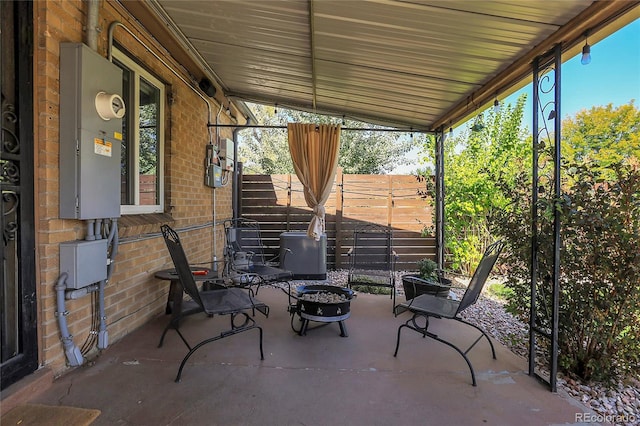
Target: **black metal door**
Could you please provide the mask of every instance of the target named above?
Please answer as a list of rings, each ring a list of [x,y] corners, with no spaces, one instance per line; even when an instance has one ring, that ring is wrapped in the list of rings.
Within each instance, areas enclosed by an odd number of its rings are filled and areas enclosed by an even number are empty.
[[[33,82],[33,8],[31,2],[19,1],[0,1],[1,38],[0,43],[1,132],[0,147],[0,186],[1,190],[0,225],[3,234],[0,246],[0,269],[1,287],[0,292],[1,388],[3,389],[35,371],[38,365],[37,346],[35,279],[35,230],[34,207]]]

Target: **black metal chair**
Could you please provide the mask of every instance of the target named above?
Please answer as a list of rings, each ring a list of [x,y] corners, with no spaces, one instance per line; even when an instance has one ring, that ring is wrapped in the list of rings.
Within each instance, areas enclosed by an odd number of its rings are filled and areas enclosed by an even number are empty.
[[[224,223],[226,241],[224,254],[225,260],[224,277],[230,279],[237,286],[252,288],[252,286],[256,286],[256,294],[261,284],[271,284],[281,282],[288,285],[293,276],[292,272],[279,267],[278,256],[268,259],[266,257],[258,222],[250,219],[239,218],[227,220]]]
[[[488,342],[491,348],[493,359],[496,359],[494,347],[488,335],[479,327],[459,317],[460,313],[476,302],[504,246],[501,240],[490,245],[486,250],[468,285],[463,297],[458,301],[429,294],[423,294],[396,306],[395,311],[396,316],[401,313],[407,311],[412,312],[412,317],[398,328],[394,358],[398,352],[402,328],[408,328],[447,345],[453,348],[464,358],[471,372],[473,386],[477,386],[474,370],[471,363],[466,355],[484,336]],[[464,351],[448,341],[441,338],[437,335],[428,331],[430,318],[452,319],[470,326],[480,331],[481,335]]]
[[[262,343],[263,339],[263,330],[246,311],[258,311],[268,317],[269,307],[240,288],[228,288],[217,284],[217,288],[205,291],[199,290],[191,270],[178,235],[169,225],[163,225],[161,229],[165,242],[174,264],[176,272],[184,291],[194,302],[190,308],[184,309],[181,303],[173,307],[172,318],[162,334],[158,347],[162,346],[166,334],[169,329],[174,329],[182,340],[189,350],[181,362],[175,381],[180,381],[183,368],[190,357],[201,347],[211,342],[243,332],[255,329],[259,329],[259,344],[261,359],[264,359]],[[230,329],[212,337],[203,340],[195,345],[190,345],[180,330],[180,324],[184,317],[202,312],[211,317],[217,315],[230,315]],[[237,318],[244,319],[240,324]]]
[[[395,268],[398,256],[393,248],[393,234],[390,228],[374,224],[368,224],[355,228],[353,236],[353,245],[347,253],[349,260],[349,268],[347,285],[350,289],[356,286],[362,286],[385,287],[390,288],[393,306],[395,306],[396,294],[395,283],[396,279]]]

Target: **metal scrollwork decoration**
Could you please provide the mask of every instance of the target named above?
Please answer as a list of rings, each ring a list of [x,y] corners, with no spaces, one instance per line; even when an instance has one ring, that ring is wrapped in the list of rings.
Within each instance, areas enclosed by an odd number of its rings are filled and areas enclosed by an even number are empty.
[[[18,213],[20,202],[20,156],[20,141],[15,131],[18,120],[14,105],[8,102],[3,94],[2,96],[2,126],[0,136],[0,183],[2,194],[1,201],[3,242],[5,247],[11,242],[15,242],[19,231]]]
[[[3,154],[8,153],[15,154],[19,154],[19,139],[15,133],[5,124],[9,124],[12,128],[17,122],[17,116],[15,112],[15,108],[12,104],[4,103],[3,101],[2,112],[2,150]]]
[[[551,286],[547,272],[553,260],[553,252],[547,248],[552,248],[553,225],[554,173],[554,127],[556,116],[555,92],[557,88],[555,82],[555,65],[552,60],[544,69],[540,70],[538,85],[538,113],[540,118],[538,129],[537,159],[538,179],[537,183],[538,193],[537,212],[538,258],[542,267],[539,271],[543,274],[537,280],[539,297],[537,307],[538,316],[536,321],[541,328],[550,331],[551,308],[550,303]]]
[[[15,185],[19,184],[20,176],[19,169],[17,163],[13,161],[9,160],[1,159],[1,171],[0,178],[3,183],[9,183]]]

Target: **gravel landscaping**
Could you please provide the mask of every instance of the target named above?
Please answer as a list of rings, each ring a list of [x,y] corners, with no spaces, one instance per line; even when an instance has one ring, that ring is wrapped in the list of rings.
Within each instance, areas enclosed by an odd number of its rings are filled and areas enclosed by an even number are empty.
[[[620,383],[610,388],[597,384],[587,384],[559,375],[558,382],[558,388],[586,406],[591,408],[594,414],[586,414],[585,423],[593,422],[626,425],[640,425],[640,379],[631,379],[626,383]],[[491,297],[485,290],[476,304],[465,310],[463,317],[467,320],[481,327],[490,335],[517,355],[528,358],[528,326],[504,310],[504,301]],[[347,270],[328,271],[328,281],[333,285],[346,286],[347,276]],[[398,295],[402,295],[403,291],[400,277],[409,272],[397,272],[397,287]],[[464,281],[456,279],[453,286],[466,285]],[[459,296],[463,295],[463,290],[453,290]]]

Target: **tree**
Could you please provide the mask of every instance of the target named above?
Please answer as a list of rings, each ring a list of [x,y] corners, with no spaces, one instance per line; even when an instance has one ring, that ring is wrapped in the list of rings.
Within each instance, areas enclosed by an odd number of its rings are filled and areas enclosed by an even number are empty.
[[[445,242],[453,267],[465,273],[470,273],[472,269],[479,261],[485,249],[494,238],[489,227],[489,218],[495,211],[506,208],[509,201],[503,194],[503,189],[497,185],[497,181],[508,182],[511,187],[515,185],[517,172],[523,169],[530,169],[531,145],[524,135],[521,125],[526,95],[521,95],[514,105],[503,105],[497,112],[492,110],[488,112],[485,127],[471,131],[471,124],[459,135],[452,139],[445,139],[444,151],[445,215]],[[423,147],[422,164],[434,164],[435,142],[431,137]],[[431,181],[432,170],[427,167],[424,172],[427,182]]]
[[[355,174],[381,174],[390,172],[397,166],[406,162],[406,154],[414,142],[402,132],[373,131],[341,131],[340,151],[338,166],[343,168],[344,173]],[[243,133],[238,150],[239,158],[250,172],[267,174],[278,173],[295,173],[289,154],[286,129],[262,129],[254,128],[250,134]],[[255,104],[250,104],[251,110],[262,125],[280,125],[287,122],[306,122],[322,124],[334,123],[342,123],[343,119],[335,117],[279,108],[276,115],[274,107]],[[355,128],[385,128],[344,118],[344,127]],[[416,133],[413,137],[420,141],[424,140],[424,135]]]
[[[240,133],[241,137],[238,149],[239,161],[242,161],[245,172],[261,174],[277,174],[294,173],[293,165],[289,153],[286,137],[286,132],[280,129],[258,128],[251,128],[247,135],[247,131]],[[279,118],[275,113],[274,108],[269,106],[255,105],[250,104],[252,111],[260,124],[270,126],[274,126],[282,124]]]
[[[596,171],[607,180],[615,177],[612,166],[632,157],[640,158],[640,111],[631,103],[614,108],[611,104],[593,107],[589,110],[583,110],[577,113],[575,117],[564,120],[563,125],[563,156],[566,160],[589,164],[592,170]]]
[[[139,110],[140,118],[139,116],[140,123],[139,142],[140,146],[139,153],[139,172],[141,175],[148,174],[156,174],[156,170],[158,161],[157,107],[157,103],[150,103],[145,105],[141,105]]]

